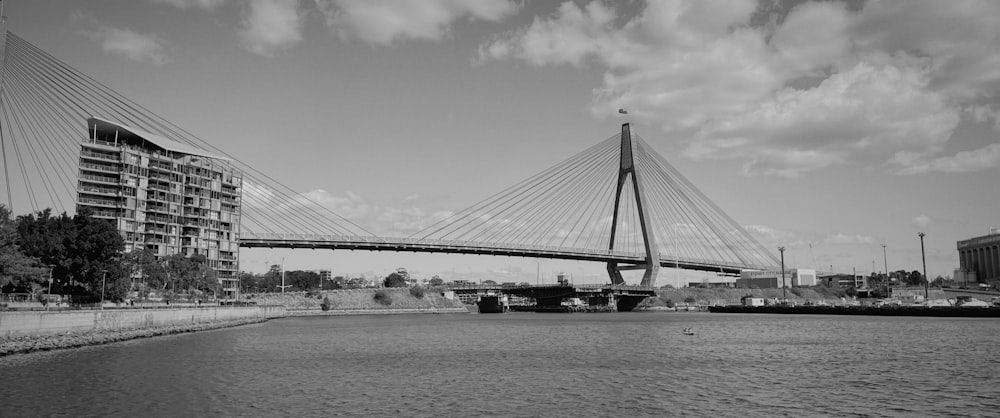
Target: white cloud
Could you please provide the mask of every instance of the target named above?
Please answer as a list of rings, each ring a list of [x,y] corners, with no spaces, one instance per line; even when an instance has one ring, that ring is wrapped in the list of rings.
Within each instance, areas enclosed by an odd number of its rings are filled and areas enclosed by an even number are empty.
[[[147,0],[153,3],[164,4],[173,6],[183,10],[198,8],[208,10],[212,10],[224,4],[227,0]]]
[[[925,161],[909,161],[912,165],[899,164],[904,167],[900,169],[896,173],[906,175],[921,174],[933,172],[960,173],[979,171],[1000,166],[1000,143],[995,143],[976,150],[959,152],[952,156],[940,157]]]
[[[472,20],[499,21],[511,15],[519,9],[518,5],[508,0],[432,0],[410,1],[378,0],[316,0],[317,6],[325,16],[327,26],[344,38],[355,37],[370,43],[387,45],[396,42],[410,39],[436,41],[449,37],[453,22],[465,18]]]
[[[89,15],[78,13],[70,17],[72,21],[89,27],[80,31],[86,37],[100,43],[102,49],[105,53],[123,56],[133,61],[160,64],[164,63],[168,58],[166,52],[165,41],[156,34],[144,34],[128,29],[114,28],[103,24],[95,18]]]
[[[773,174],[793,176],[805,171],[820,169],[846,160],[848,156],[864,152],[873,152],[886,156],[908,151],[921,154],[936,151],[946,142],[960,119],[959,110],[949,105],[947,99],[940,94],[926,91],[926,66],[922,60],[903,55],[895,57],[870,57],[851,68],[831,76],[812,89],[802,90],[783,88],[756,108],[700,129],[695,142],[684,151],[685,155],[694,158],[747,158],[751,161],[744,166],[744,174]],[[748,144],[758,142],[758,147],[730,147],[732,143]],[[762,170],[753,170],[758,164]]]
[[[599,117],[610,117],[620,107],[628,108],[633,119],[658,125],[673,140],[686,141],[684,155],[696,159],[726,159],[742,161],[744,175],[796,176],[814,170],[848,163],[895,172],[910,172],[915,165],[927,171],[954,171],[947,162],[961,157],[938,158],[961,120],[962,109],[1000,94],[1000,52],[993,41],[1000,38],[1000,3],[969,0],[958,5],[948,2],[865,2],[857,11],[840,2],[804,2],[787,11],[770,2],[669,0],[649,3],[640,11],[629,11],[636,3],[564,2],[552,16],[535,18],[531,24],[503,34],[479,46],[478,62],[517,59],[536,65],[595,65],[606,69],[601,85],[594,89],[592,112]],[[967,167],[973,171],[1000,165],[990,154]],[[767,24],[754,19],[772,8],[779,9]]]
[[[869,245],[875,243],[875,239],[871,236],[859,235],[852,235],[840,233],[829,235],[824,239],[824,242],[830,244],[853,245],[860,245],[858,244]]]
[[[932,223],[932,219],[926,215],[919,215],[915,217],[912,220],[916,225],[923,228],[927,226]]]
[[[244,15],[240,25],[239,34],[244,48],[253,53],[266,56],[271,56],[277,51],[294,45],[302,41],[303,13],[299,12],[300,0],[252,0],[247,3],[243,13]]]
[[[762,244],[768,247],[772,247],[784,245],[796,239],[795,234],[791,232],[782,230],[775,229],[771,227],[763,225],[746,225],[742,227],[755,239]]]
[[[386,206],[374,204],[362,196],[351,191],[345,191],[343,195],[336,195],[322,189],[318,189],[301,194],[296,200],[303,204],[307,205],[314,202],[379,236],[406,237],[454,213],[447,211],[439,211],[428,213],[423,209],[413,205],[413,201],[406,198],[399,200],[398,205]]]

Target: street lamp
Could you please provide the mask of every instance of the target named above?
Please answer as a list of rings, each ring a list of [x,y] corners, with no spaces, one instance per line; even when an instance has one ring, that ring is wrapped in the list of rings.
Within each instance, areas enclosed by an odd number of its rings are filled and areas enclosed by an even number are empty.
[[[49,269],[48,286],[48,291],[46,297],[45,310],[48,311],[49,309],[49,298],[51,294],[51,288],[53,279],[52,278],[52,271],[54,266],[52,265],[47,265],[48,269]]]
[[[778,248],[781,255],[781,266],[782,284],[783,298],[783,302],[787,302],[786,290],[785,283],[785,269],[784,258],[783,254],[785,250],[784,245]]]
[[[101,307],[100,307],[103,311],[104,307],[105,294],[106,282],[106,270],[102,270],[102,282],[101,303]]]
[[[890,277],[887,265],[887,261],[886,250],[887,244],[881,244],[883,251],[885,267],[886,276],[886,280],[885,285],[886,291],[885,298],[889,298],[890,294],[889,285]]]
[[[925,284],[925,301],[929,300],[929,279],[926,272],[926,260],[924,246],[924,239],[925,233],[921,232],[918,232],[918,236],[920,237],[921,245],[921,251],[923,267],[923,276]]]

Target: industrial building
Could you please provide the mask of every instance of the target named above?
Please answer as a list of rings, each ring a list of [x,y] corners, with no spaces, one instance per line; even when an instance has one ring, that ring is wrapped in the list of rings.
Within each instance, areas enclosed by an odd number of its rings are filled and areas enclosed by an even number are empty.
[[[956,242],[959,254],[960,270],[964,276],[972,277],[980,283],[997,284],[1000,280],[1000,228],[991,228],[988,234]]]
[[[144,248],[151,250],[158,259],[175,254],[189,257],[196,254],[204,255],[210,267],[218,273],[223,298],[236,298],[238,291],[238,248],[242,174],[230,166],[227,158],[209,153],[191,146],[112,121],[93,117],[88,119],[88,139],[81,144],[77,197],[77,208],[90,208],[94,217],[109,220],[114,223],[124,240],[126,252]]]
[[[813,286],[817,284],[817,274],[815,269],[786,269],[784,272],[784,279],[782,279],[782,272],[774,270],[745,270],[741,271],[741,277],[736,280],[736,288],[773,288],[807,286]]]

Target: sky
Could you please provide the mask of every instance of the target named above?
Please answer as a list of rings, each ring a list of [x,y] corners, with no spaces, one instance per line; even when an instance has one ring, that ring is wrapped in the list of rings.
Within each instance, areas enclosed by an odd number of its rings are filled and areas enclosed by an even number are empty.
[[[289,0],[94,0],[88,1],[4,0],[7,29],[133,100],[375,233],[404,236],[430,224],[437,216],[461,210],[616,133],[623,120],[617,109],[627,108],[634,131],[770,250],[784,245],[786,265],[843,272],[922,269],[919,233],[924,231],[928,276],[951,275],[958,266],[956,242],[1000,226],[1000,197],[994,184],[1000,175],[1000,3],[992,1],[723,1]],[[336,273],[383,275],[399,266],[426,277],[551,281],[560,270],[585,282],[607,282],[602,264],[500,257],[286,250],[242,250],[241,269],[256,272],[283,261],[288,270],[330,268]],[[665,271],[659,283],[704,281],[706,274]]]

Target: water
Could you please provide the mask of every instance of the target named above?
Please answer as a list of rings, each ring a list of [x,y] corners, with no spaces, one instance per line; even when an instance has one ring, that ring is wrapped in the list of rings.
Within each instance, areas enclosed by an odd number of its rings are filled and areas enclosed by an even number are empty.
[[[286,318],[256,325],[70,350],[0,358],[0,416],[407,416],[962,416],[998,416],[1000,409],[1000,323],[995,319],[712,314],[704,313],[533,314],[515,313],[498,315],[416,315]],[[695,337],[681,334],[685,327],[694,327]]]

